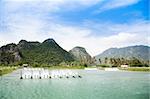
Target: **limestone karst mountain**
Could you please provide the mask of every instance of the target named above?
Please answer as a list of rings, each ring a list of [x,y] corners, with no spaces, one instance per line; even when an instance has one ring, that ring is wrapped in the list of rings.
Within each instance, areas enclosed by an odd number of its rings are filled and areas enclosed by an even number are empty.
[[[12,43],[10,44],[8,44],[4,46],[0,47],[0,64],[9,64],[13,63],[17,61],[20,61],[22,59],[22,55],[20,51],[19,50],[18,46],[16,44]]]
[[[81,63],[89,64],[92,63],[92,57],[88,54],[90,53],[87,53],[86,49],[82,47],[76,46],[78,47],[75,47],[68,52],[71,53],[74,57],[75,60]]]
[[[6,63],[15,62],[21,61],[25,63],[32,63],[43,64],[56,65],[62,62],[69,62],[74,60],[72,56],[71,56],[69,52],[68,52],[62,48],[56,43],[54,39],[48,39],[41,43],[36,41],[37,42],[30,42],[25,40],[21,40],[17,45],[15,44],[9,44],[0,48],[0,54],[1,58],[0,62],[2,63]]]

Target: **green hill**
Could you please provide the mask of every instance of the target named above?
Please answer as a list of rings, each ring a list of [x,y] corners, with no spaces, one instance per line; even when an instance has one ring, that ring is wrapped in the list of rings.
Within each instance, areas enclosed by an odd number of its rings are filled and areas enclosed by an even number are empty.
[[[69,62],[74,60],[72,56],[71,56],[69,52],[66,51],[62,48],[52,39],[48,39],[41,43],[39,42],[29,42],[25,40],[21,40],[15,47],[19,50],[17,51],[20,52],[21,56],[20,55],[20,60],[13,61],[15,62],[19,62],[17,61],[24,63],[26,63],[34,65],[36,64],[37,65],[57,65],[62,62]],[[4,50],[1,54],[2,57],[3,55],[3,53],[9,53],[5,51]],[[1,47],[1,49],[2,51],[4,47]],[[11,57],[9,54],[7,57]],[[11,58],[10,60],[8,59],[7,61],[11,61]],[[2,61],[1,61],[1,63],[6,63]],[[6,46],[8,46],[7,44]]]

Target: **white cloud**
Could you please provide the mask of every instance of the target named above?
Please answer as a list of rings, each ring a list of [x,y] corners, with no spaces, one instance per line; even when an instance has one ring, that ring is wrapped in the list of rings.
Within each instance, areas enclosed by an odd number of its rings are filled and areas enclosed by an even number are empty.
[[[141,0],[111,0],[107,2],[106,2],[102,5],[101,6],[99,9],[99,10],[96,11],[96,13],[99,13],[107,10],[114,9],[127,6],[135,4],[139,2]]]
[[[27,12],[30,11],[34,11],[35,13],[56,12],[70,10],[77,10],[77,9],[79,10],[96,5],[99,5],[99,9],[95,11],[98,12],[96,13],[101,12],[112,9],[123,7],[135,4],[139,2],[141,0],[4,0],[0,2],[3,2],[3,6],[6,6],[8,11],[11,12],[22,11],[22,8],[24,8],[23,10]]]
[[[71,10],[76,9],[74,10],[81,9],[92,6],[103,1],[104,0],[93,0],[95,1],[91,0],[6,0],[2,2],[4,3],[2,4],[6,4],[4,5],[6,6],[8,11],[10,12],[21,11],[19,10],[23,11],[21,10],[27,11],[31,11],[31,10],[37,13],[53,12],[63,11],[67,10]]]
[[[1,45],[13,42],[17,43],[20,39],[25,39],[31,41],[42,41],[45,39],[50,38],[54,38],[64,49],[69,50],[76,46],[82,46],[86,48],[88,52],[92,55],[96,55],[105,50],[112,47],[122,47],[132,45],[142,45],[140,44],[148,45],[148,34],[150,30],[148,28],[149,24],[147,22],[141,23],[141,22],[129,24],[123,24],[125,25],[119,24],[114,24],[110,23],[108,27],[108,22],[104,27],[106,28],[99,28],[99,31],[98,29],[97,33],[103,31],[103,30],[107,31],[110,27],[111,29],[109,32],[112,30],[114,32],[114,29],[116,33],[112,33],[108,36],[104,36],[98,35],[97,36],[91,35],[89,34],[93,34],[94,30],[89,28],[90,27],[84,27],[72,26],[56,23],[46,24],[38,21],[36,20],[30,19],[32,20],[27,20],[23,25],[21,24],[17,24],[16,29],[10,34],[4,34],[0,33],[0,35]],[[45,31],[45,32],[40,29],[41,26],[39,25],[43,25],[44,28],[47,24],[49,28]],[[90,25],[93,26],[93,24]],[[146,27],[147,25],[147,29]]]
[[[135,45],[148,45],[148,34],[150,31],[150,29],[148,29],[148,26],[150,26],[150,24],[146,22],[140,22],[137,22],[129,24],[108,24],[98,24],[101,25],[105,25],[101,28],[98,27],[98,31],[93,30],[88,27],[74,27],[62,25],[56,26],[54,26],[52,32],[53,34],[50,33],[51,36],[52,34],[55,39],[56,37],[56,39],[62,47],[68,50],[69,50],[75,46],[82,46],[86,48],[90,54],[95,55],[96,55],[105,50],[112,47],[121,47]],[[111,35],[107,36],[95,35],[97,36],[89,35],[95,33],[93,32],[97,32],[97,33],[102,31],[104,30],[112,33],[111,34]],[[88,25],[92,26],[95,24],[90,24]],[[111,30],[108,29],[111,28]],[[116,33],[113,33],[114,32]]]
[[[21,13],[21,12],[25,13],[32,12],[37,14],[37,13],[41,14],[46,13],[59,12],[71,10],[79,10],[96,5],[99,5],[99,9],[95,12],[101,12],[103,11],[112,9],[122,7],[131,5],[135,4],[141,0],[2,0],[0,3],[2,3],[2,5],[4,8],[3,10],[7,9],[7,12],[12,13],[18,12]]]
[[[1,13],[3,14],[2,19],[6,23],[2,25],[8,27],[7,31],[0,30],[0,46],[13,42],[18,44],[19,40],[24,39],[31,41],[38,41],[42,42],[44,40],[48,38],[54,38],[64,49],[69,50],[76,46],[82,46],[86,48],[91,55],[96,55],[108,48],[113,47],[120,47],[132,45],[143,44],[148,45],[148,34],[150,31],[150,29],[147,27],[150,26],[149,22],[143,21],[143,20],[135,22],[123,24],[118,24],[103,22],[86,22],[77,26],[69,25],[65,24],[59,20],[57,20],[57,16],[52,16],[54,15],[49,16],[47,21],[47,16],[44,14],[49,14],[49,13],[54,11],[58,11],[63,8],[67,7],[72,8],[68,10],[77,9],[78,9],[78,6],[82,6],[87,7],[95,5],[97,2],[101,2],[104,0],[95,0],[93,3],[93,0],[50,0],[52,1],[45,0],[40,6],[41,0],[37,0],[40,2],[34,2],[34,0],[30,1],[30,6],[29,4],[29,0],[25,0],[18,2],[17,1],[19,0],[14,0],[17,2],[9,2],[13,0],[7,0],[3,8],[0,12]],[[110,2],[116,1],[117,3],[123,1],[121,2],[125,2],[126,1],[119,0],[113,0]],[[127,4],[121,3],[114,7],[118,7],[119,7]],[[133,5],[133,2],[136,0],[131,0]],[[132,3],[130,2],[128,1],[128,4]],[[108,34],[109,35],[104,35],[104,34]]]

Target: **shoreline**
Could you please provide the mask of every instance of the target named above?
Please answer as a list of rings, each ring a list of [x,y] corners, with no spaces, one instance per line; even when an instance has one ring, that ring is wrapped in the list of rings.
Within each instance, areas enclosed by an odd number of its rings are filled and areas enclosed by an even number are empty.
[[[18,69],[18,67],[11,67],[7,66],[9,67],[6,66],[4,67],[0,67],[0,76],[2,76],[6,74],[8,74]]]
[[[26,67],[29,68],[42,68],[50,70],[86,70],[86,68],[88,68],[90,70],[91,68],[91,71],[96,70],[100,71],[99,70],[105,71],[105,68],[94,67],[79,68],[72,67],[74,68],[70,67],[61,67],[55,66],[57,67],[54,66],[52,67]],[[123,71],[138,72],[150,72],[150,67],[134,67],[122,68],[118,67],[119,70],[117,71]],[[0,76],[2,76],[6,74],[8,74],[20,68],[21,67],[11,67],[7,66],[9,67],[5,66],[4,67],[0,67]],[[111,67],[110,69],[112,69]],[[115,70],[114,72],[116,72]]]
[[[126,68],[119,68],[119,70],[128,71],[132,71],[135,72],[133,71],[138,72],[150,72],[150,67],[130,67]]]

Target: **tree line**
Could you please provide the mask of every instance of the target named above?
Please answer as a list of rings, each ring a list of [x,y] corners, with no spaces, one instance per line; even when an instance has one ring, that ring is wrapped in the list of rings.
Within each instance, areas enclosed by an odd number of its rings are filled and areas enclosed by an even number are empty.
[[[146,61],[138,59],[139,58],[133,57],[131,59],[127,59],[122,57],[123,58],[112,58],[104,57],[106,58],[101,59],[103,58],[99,58],[98,61],[99,63],[97,64],[102,65],[103,64],[112,66],[116,67],[120,67],[122,65],[128,65],[132,67],[148,67],[149,65],[149,60]]]

